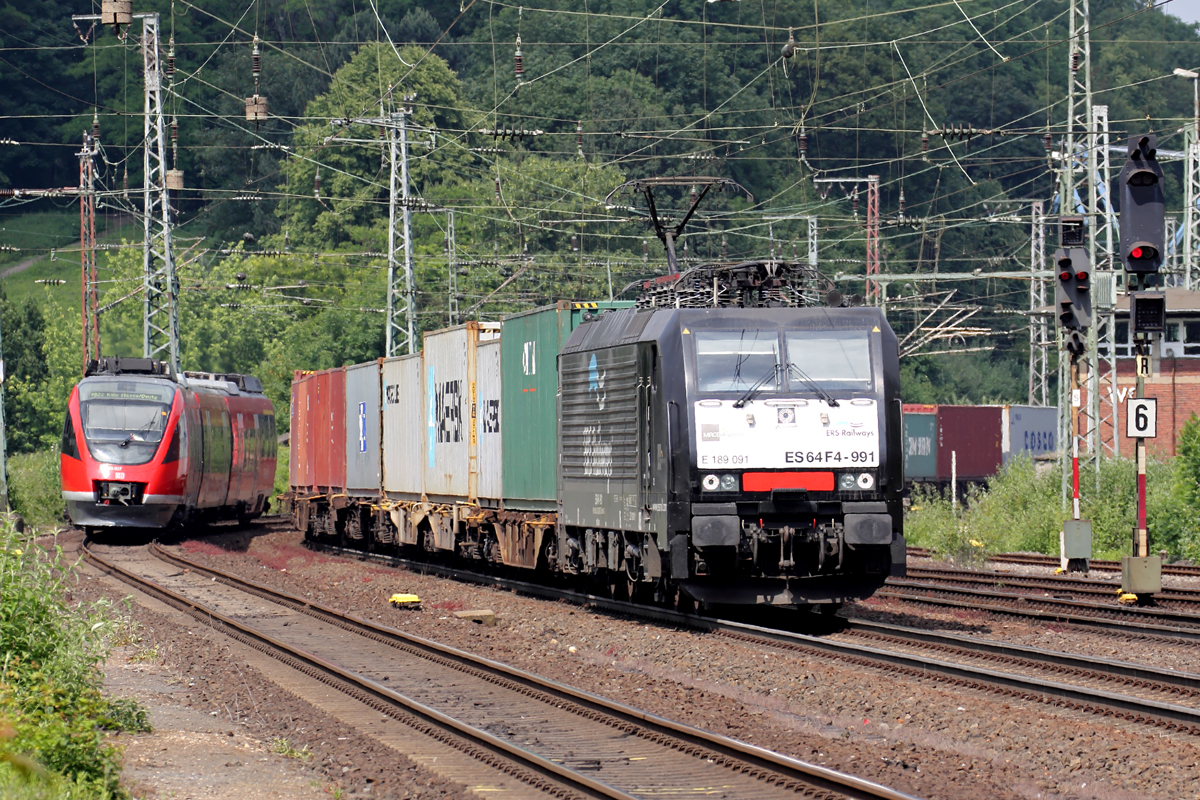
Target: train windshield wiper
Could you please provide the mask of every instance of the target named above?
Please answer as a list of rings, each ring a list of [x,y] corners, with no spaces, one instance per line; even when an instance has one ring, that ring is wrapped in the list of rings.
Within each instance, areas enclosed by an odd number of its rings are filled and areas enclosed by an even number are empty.
[[[751,386],[733,405],[734,408],[742,408],[767,382],[778,374],[779,368],[779,364],[774,364],[768,372]]]
[[[807,385],[821,397],[831,407],[836,407],[839,405],[838,401],[834,398],[818,383],[801,370],[797,365],[789,361],[786,366],[790,373],[794,372],[799,379]]]

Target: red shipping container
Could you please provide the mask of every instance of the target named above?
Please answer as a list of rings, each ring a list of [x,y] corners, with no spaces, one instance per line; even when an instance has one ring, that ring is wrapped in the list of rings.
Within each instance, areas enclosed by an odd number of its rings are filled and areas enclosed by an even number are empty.
[[[294,376],[292,417],[289,441],[290,450],[289,454],[291,485],[307,491],[313,486],[313,460],[312,427],[315,379],[314,374],[297,371]]]
[[[311,403],[312,415],[313,448],[310,454],[314,463],[312,474],[314,484],[319,490],[340,491],[344,489],[346,460],[345,451],[345,372],[343,367],[315,373],[316,402]]]
[[[939,405],[938,413],[937,477],[941,480],[951,480],[952,453],[956,454],[956,472],[958,480],[983,480],[991,477],[997,473],[1002,463],[1003,406],[963,406]]]

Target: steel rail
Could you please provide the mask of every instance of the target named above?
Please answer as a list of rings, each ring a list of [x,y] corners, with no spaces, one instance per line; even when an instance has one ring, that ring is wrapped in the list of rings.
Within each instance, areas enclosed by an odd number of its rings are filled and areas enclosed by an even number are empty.
[[[946,581],[951,583],[1002,586],[1014,588],[1040,588],[1116,599],[1120,586],[1112,582],[1051,575],[1028,575],[1000,572],[966,570],[947,567],[908,567],[908,578]],[[1200,604],[1200,590],[1184,588],[1165,587],[1163,591],[1155,594],[1155,601],[1169,601],[1184,604]]]
[[[993,562],[1056,567],[1061,564],[1060,558],[1055,556],[1040,554],[1013,553],[991,555],[988,560]],[[1200,576],[1200,565],[1178,564],[1163,564],[1162,571],[1163,575]],[[1097,559],[1088,561],[1089,568],[1099,571],[1121,571],[1122,567],[1119,561]],[[932,558],[936,555],[928,548],[909,546],[907,555],[915,557]]]
[[[1130,679],[1166,685],[1200,692],[1200,674],[1181,672],[1131,662],[1099,660],[1064,652],[928,631],[866,620],[849,619],[844,630],[859,631],[1010,658],[1030,660],[1061,667],[1087,671],[1114,678]]]
[[[668,609],[649,607],[559,588],[484,575],[454,568],[322,544],[306,543],[313,547],[397,565],[481,585],[498,586],[520,593],[586,605],[617,613],[681,626],[699,628],[746,641],[766,641],[791,649],[819,651],[863,666],[888,668],[918,677],[936,675],[961,685],[995,689],[1036,701],[1070,706],[1095,713],[1120,713],[1135,721],[1148,722],[1200,734],[1200,710],[1176,705],[1094,690],[1008,673],[939,661],[883,649],[828,640],[820,637],[737,622],[685,614]]]
[[[730,759],[812,786],[862,800],[917,800],[912,796],[871,781],[787,756],[753,745],[664,718],[468,652],[380,624],[351,613],[232,575],[165,551],[156,543],[151,546],[151,552],[171,564],[209,575],[224,584],[317,616],[339,621],[354,628],[455,662],[471,669],[481,669],[532,689],[652,731],[694,747],[700,747]]]
[[[258,631],[253,628],[140,576],[93,552],[85,539],[83,548],[87,558],[99,568],[204,622],[217,622],[226,633],[235,632],[238,639],[244,642],[248,639],[266,647],[269,654],[281,653],[304,665],[347,684],[438,727],[450,731],[473,745],[512,761],[518,765],[584,796],[609,800],[638,800],[635,797],[514,745],[486,732],[467,725],[445,714],[391,690],[381,684]]]

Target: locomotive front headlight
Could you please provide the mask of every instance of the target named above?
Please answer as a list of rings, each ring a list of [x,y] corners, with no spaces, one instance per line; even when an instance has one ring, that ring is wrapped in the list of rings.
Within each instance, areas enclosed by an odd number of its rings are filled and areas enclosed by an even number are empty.
[[[838,483],[838,487],[839,491],[853,491],[857,489],[856,476],[851,473],[843,473],[839,476]]]
[[[721,476],[720,481],[720,487],[721,491],[731,492],[738,490],[738,476],[733,474],[726,474]]]
[[[715,491],[720,488],[721,480],[719,476],[714,474],[704,475],[702,482],[702,486],[705,491]]]
[[[857,484],[858,488],[865,491],[874,488],[875,484],[875,476],[871,473],[865,472],[858,475],[857,480]]]

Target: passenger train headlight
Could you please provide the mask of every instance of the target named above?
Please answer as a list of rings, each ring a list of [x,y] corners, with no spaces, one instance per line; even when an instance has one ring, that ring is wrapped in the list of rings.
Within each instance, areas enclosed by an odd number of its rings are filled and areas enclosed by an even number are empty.
[[[838,483],[838,487],[839,491],[854,491],[856,488],[856,476],[851,473],[843,473],[839,476]]]
[[[702,486],[705,491],[717,491],[720,487],[721,480],[719,476],[714,474],[708,474],[702,480]]]
[[[738,479],[736,475],[728,474],[721,476],[720,487],[722,491],[732,492],[738,490]]]
[[[857,480],[857,486],[862,490],[869,490],[875,487],[875,476],[867,471],[858,475]]]

